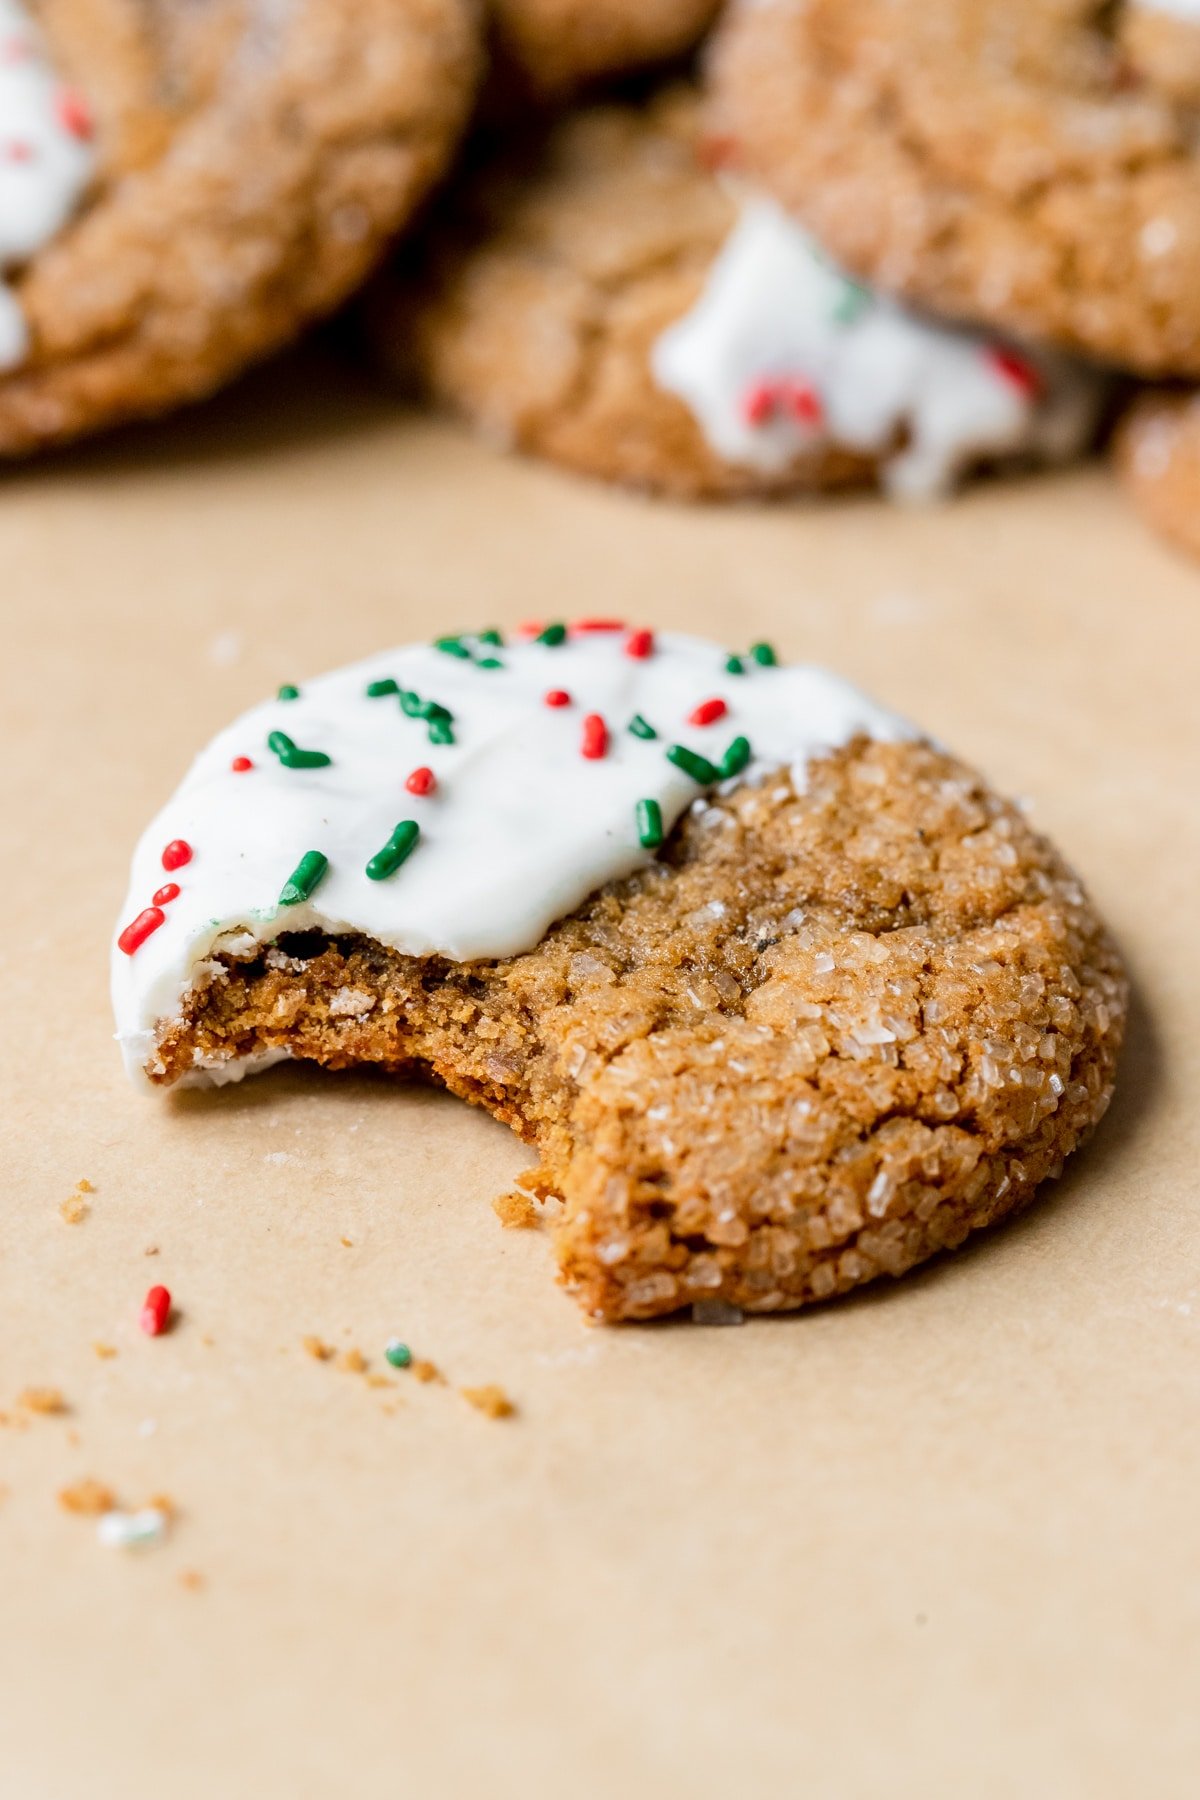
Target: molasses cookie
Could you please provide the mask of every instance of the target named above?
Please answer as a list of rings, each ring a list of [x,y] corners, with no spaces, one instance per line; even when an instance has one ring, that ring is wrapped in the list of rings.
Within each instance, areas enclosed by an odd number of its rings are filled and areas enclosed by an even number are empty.
[[[470,102],[479,54],[474,14],[465,0],[200,0],[187,5],[129,0],[0,0],[0,352],[0,455],[20,453],[205,394],[336,304],[358,283],[449,157]]]
[[[1057,345],[1147,374],[1200,373],[1200,145],[1195,114],[1178,97],[1193,81],[1181,60],[1164,74],[1150,40],[1167,22],[1142,0],[1026,0],[741,0],[725,25],[714,56],[715,126],[742,168],[806,223],[848,270],[949,316]]]
[[[1109,1103],[1127,998],[1119,957],[1084,891],[1052,846],[976,775],[838,678],[815,667],[779,667],[769,645],[730,649],[602,619],[534,626],[513,642],[490,630],[397,650],[280,692],[217,736],[142,838],[112,958],[119,1038],[134,1076],[154,1086],[235,1079],[284,1058],[427,1075],[514,1127],[541,1159],[531,1184],[564,1200],[557,1240],[562,1279],[594,1319],[646,1318],[705,1301],[775,1312],[905,1270],[1027,1204],[1089,1132]]]
[[[1115,436],[1117,465],[1124,482],[1140,512],[1153,527],[1193,555],[1200,558],[1200,394],[1149,391],[1134,403]]]
[[[602,478],[681,495],[730,496],[827,489],[874,481],[907,496],[935,494],[972,466],[1017,457],[1052,459],[1078,452],[1093,430],[1102,389],[1099,379],[1062,359],[921,318],[846,277],[808,234],[765,194],[730,188],[699,162],[697,104],[689,92],[677,89],[646,108],[601,106],[568,116],[513,159],[485,170],[461,192],[454,220],[436,231],[423,281],[404,273],[376,299],[373,327],[385,357],[499,441]]]

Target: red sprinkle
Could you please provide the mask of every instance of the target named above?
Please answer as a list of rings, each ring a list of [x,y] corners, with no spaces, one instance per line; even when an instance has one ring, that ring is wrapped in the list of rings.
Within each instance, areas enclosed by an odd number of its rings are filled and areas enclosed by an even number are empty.
[[[178,839],[170,842],[163,850],[161,859],[163,868],[168,871],[173,871],[185,865],[192,860],[193,854],[192,847],[184,840]]]
[[[1029,360],[1004,345],[991,345],[987,351],[988,360],[998,373],[1024,394],[1032,398],[1038,397],[1043,391],[1044,383],[1041,373]]]
[[[573,622],[569,630],[578,633],[616,632],[626,629],[624,621],[611,619],[597,618],[587,618]]]
[[[798,379],[780,383],[779,392],[792,414],[799,422],[815,426],[821,424],[823,417],[823,407],[819,396],[809,384]]]
[[[747,389],[742,399],[742,412],[747,425],[756,426],[766,423],[774,413],[776,396],[774,384],[760,380]]]
[[[243,755],[234,758],[231,763],[231,770],[238,773],[245,772],[252,769],[254,765],[251,759]]]
[[[148,1292],[142,1306],[139,1321],[142,1331],[152,1337],[162,1334],[166,1327],[171,1307],[171,1296],[167,1288],[160,1286],[153,1286]]]
[[[405,787],[411,793],[418,796],[428,795],[436,788],[436,778],[433,771],[429,767],[421,766],[412,771],[406,780]]]
[[[59,121],[66,131],[79,139],[88,140],[94,135],[94,123],[88,103],[76,89],[64,88],[59,91],[56,101],[56,110]]]
[[[559,689],[551,689],[544,695],[544,704],[553,708],[559,708],[570,704],[571,696],[567,691]]]
[[[654,648],[654,639],[653,632],[648,629],[639,629],[630,632],[625,644],[625,653],[632,658],[641,659],[649,657]]]
[[[119,949],[127,955],[132,956],[153,932],[157,930],[165,921],[165,915],[159,906],[155,905],[144,910],[122,931],[117,941]]]
[[[581,750],[584,757],[590,759],[599,759],[605,756],[608,745],[608,730],[604,720],[599,714],[591,714],[584,717]]]
[[[543,621],[526,620],[516,625],[516,630],[519,634],[527,636],[537,636],[544,628]]]
[[[163,885],[153,896],[153,904],[157,907],[162,907],[168,905],[178,897],[181,890],[178,884],[172,882]]]
[[[699,704],[689,716],[687,723],[698,726],[704,726],[712,724],[722,718],[728,710],[726,702],[719,697],[707,700]]]

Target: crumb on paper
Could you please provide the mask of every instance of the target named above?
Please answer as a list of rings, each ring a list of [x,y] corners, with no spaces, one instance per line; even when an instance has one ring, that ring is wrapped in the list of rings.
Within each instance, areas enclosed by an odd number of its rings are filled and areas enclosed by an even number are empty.
[[[516,1409],[502,1387],[495,1384],[487,1384],[477,1387],[464,1387],[459,1391],[469,1404],[489,1418],[498,1419],[512,1416]]]
[[[201,1334],[200,1342],[203,1347],[210,1348],[215,1346],[215,1340],[212,1335],[208,1333]]]
[[[381,1372],[367,1374],[366,1380],[368,1386],[376,1389],[385,1388],[391,1388],[395,1385],[393,1379]]]
[[[114,1510],[116,1506],[116,1497],[106,1485],[92,1478],[85,1478],[59,1491],[58,1504],[69,1513],[84,1516],[100,1516]]]
[[[310,1334],[301,1339],[302,1347],[309,1356],[318,1361],[328,1361],[334,1354],[333,1347],[327,1344],[318,1336]]]
[[[160,1254],[159,1245],[151,1245],[144,1248],[143,1255],[147,1257],[152,1257]]]
[[[353,1241],[348,1237],[343,1235],[340,1239],[340,1243],[342,1247],[349,1248],[353,1248]]]
[[[95,1341],[92,1345],[93,1354],[99,1359],[106,1360],[118,1356],[118,1348],[104,1341]]]
[[[17,1405],[28,1412],[44,1416],[61,1415],[67,1410],[66,1403],[60,1390],[53,1387],[32,1387],[24,1390],[18,1397]]]
[[[365,1373],[368,1367],[368,1360],[359,1349],[352,1347],[345,1350],[338,1359],[338,1367],[344,1371],[354,1373]]]
[[[180,1584],[186,1591],[195,1593],[200,1591],[206,1586],[206,1579],[202,1573],[193,1569],[187,1569],[180,1572],[178,1579]]]
[[[178,1506],[171,1496],[164,1493],[153,1495],[146,1503],[145,1510],[159,1511],[169,1521],[175,1520],[178,1516]]]
[[[427,1359],[414,1359],[411,1364],[411,1371],[416,1380],[422,1383],[443,1382],[444,1378],[436,1364]]]
[[[90,1207],[84,1193],[92,1191],[89,1186],[85,1191],[81,1184],[75,1191],[60,1203],[59,1210],[60,1215],[66,1224],[73,1225],[81,1223],[89,1215]]]
[[[540,1217],[535,1202],[529,1195],[518,1190],[513,1190],[497,1197],[492,1204],[492,1209],[503,1227],[507,1229],[530,1229],[539,1227]]]

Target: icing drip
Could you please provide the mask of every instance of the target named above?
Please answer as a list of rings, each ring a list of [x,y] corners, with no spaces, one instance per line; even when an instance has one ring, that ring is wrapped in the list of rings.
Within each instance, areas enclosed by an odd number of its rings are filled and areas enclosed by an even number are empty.
[[[1148,10],[1169,14],[1179,19],[1200,24],[1200,0],[1136,0],[1137,4]]]
[[[802,783],[809,760],[862,734],[889,741],[912,735],[906,724],[830,673],[811,667],[776,668],[766,646],[742,658],[691,637],[557,626],[535,639],[500,644],[475,636],[391,651],[304,684],[247,713],[205,748],[137,847],[111,973],[119,1036],[132,1074],[153,1061],[156,1026],[176,1016],[186,991],[214,974],[214,953],[244,955],[292,931],[357,932],[402,952],[461,960],[507,956],[535,946],[550,925],[601,886],[652,860],[655,845],[687,807],[723,778],[755,780],[784,766]],[[409,779],[415,770],[433,772],[433,783]]]
[[[713,451],[728,462],[780,475],[796,457],[834,445],[883,459],[883,482],[894,496],[925,499],[945,490],[966,467],[982,458],[1025,453],[1053,460],[1082,449],[1094,428],[1104,388],[1100,376],[1045,352],[1020,355],[974,333],[932,323],[850,280],[829,262],[809,234],[771,199],[748,196],[693,309],[660,335],[651,357],[655,379],[689,405]]]
[[[48,61],[43,43],[26,9],[16,0],[0,0],[0,276],[30,259],[67,221],[91,177],[93,162],[91,119],[81,98],[60,83]],[[27,353],[28,331],[16,297],[0,279],[0,369],[16,366]]]

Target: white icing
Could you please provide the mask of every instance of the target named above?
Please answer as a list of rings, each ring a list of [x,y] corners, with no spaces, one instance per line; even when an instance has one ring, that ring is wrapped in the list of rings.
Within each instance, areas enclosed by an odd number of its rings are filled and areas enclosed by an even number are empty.
[[[931,322],[846,278],[823,254],[810,235],[771,199],[753,194],[743,199],[737,223],[717,256],[697,304],[660,336],[651,355],[655,379],[689,406],[716,455],[731,463],[778,475],[799,455],[835,445],[884,459],[883,477],[888,490],[899,497],[925,498],[945,490],[963,469],[982,458],[1023,453],[1053,460],[1080,450],[1095,426],[1104,386],[1099,375],[1044,352],[1020,354],[1041,380],[1035,395],[998,367],[989,339]],[[800,379],[819,400],[819,417],[799,418],[782,405],[758,424],[747,418],[746,397],[759,384]]]
[[[1189,22],[1200,23],[1200,0],[1137,0],[1137,4],[1147,10],[1165,13]]]
[[[245,953],[286,933],[315,928],[363,933],[401,952],[463,960],[510,955],[535,946],[551,924],[604,884],[651,860],[639,841],[634,809],[641,798],[658,800],[666,831],[704,790],[664,754],[676,742],[718,763],[735,736],[747,737],[754,755],[741,780],[789,766],[800,783],[810,759],[862,733],[885,741],[911,735],[911,729],[839,678],[815,667],[766,668],[746,658],[742,675],[725,672],[726,651],[690,636],[658,634],[649,658],[627,655],[625,631],[572,633],[560,648],[522,639],[493,651],[468,637],[476,660],[460,660],[427,644],[394,650],[305,683],[298,698],[262,703],[222,732],[201,754],[137,846],[120,927],[136,918],[166,882],[178,883],[180,895],[162,906],[166,920],[129,956],[113,945],[112,988],[119,1036],[131,1074],[154,1067],[156,1027],[175,1016],[188,989],[223,977],[214,952]],[[454,744],[431,745],[425,721],[404,715],[396,696],[369,698],[367,684],[387,677],[452,711]],[[364,867],[406,818],[419,822],[421,841],[394,875],[373,882]],[[278,895],[302,856],[313,849],[328,857],[329,869],[305,903],[282,907]],[[333,759],[326,768],[285,768],[266,745],[275,730]],[[610,728],[607,754],[594,761],[581,755],[583,719],[599,713]],[[686,723],[699,702],[725,699],[728,714],[707,727]],[[437,789],[421,799],[406,791],[405,778],[418,766],[435,771]],[[162,850],[180,838],[192,848],[192,859],[176,871],[163,869]],[[658,729],[658,738],[644,741],[626,728],[636,713]],[[554,688],[571,694],[570,706],[548,707],[543,696]],[[479,668],[478,657],[496,655],[503,668]],[[237,774],[230,764],[245,755],[255,766]]]
[[[0,0],[0,275],[28,261],[67,222],[91,176],[94,158],[83,103],[61,84],[49,62],[39,33],[20,0]],[[0,369],[15,366],[26,354],[28,338],[26,323],[13,294],[0,282]]]

